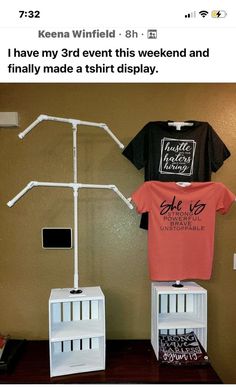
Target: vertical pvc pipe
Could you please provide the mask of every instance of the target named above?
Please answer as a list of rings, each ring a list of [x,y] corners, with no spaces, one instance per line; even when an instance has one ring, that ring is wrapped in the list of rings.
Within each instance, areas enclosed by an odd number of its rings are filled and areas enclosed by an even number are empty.
[[[78,187],[74,187],[73,191],[74,199],[74,292],[79,293],[79,283],[78,262]],[[72,126],[73,132],[73,167],[74,183],[77,184],[78,180],[77,159],[77,126],[74,122]]]
[[[78,178],[77,161],[77,125],[75,124],[72,125],[73,131],[73,167],[74,183],[76,183],[78,182]]]
[[[78,188],[74,188],[73,190],[74,196],[74,289],[78,291],[79,283],[78,264]]]

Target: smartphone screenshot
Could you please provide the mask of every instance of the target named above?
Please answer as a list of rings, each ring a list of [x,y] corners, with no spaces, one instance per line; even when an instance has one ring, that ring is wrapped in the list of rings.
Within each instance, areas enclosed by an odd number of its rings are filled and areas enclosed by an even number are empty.
[[[236,229],[236,83],[235,68],[236,6],[233,1],[177,1],[91,0],[47,1],[9,0],[0,4],[0,211],[0,274],[0,383],[105,383],[136,384],[236,383],[235,363],[236,349],[235,321],[236,265],[235,233]]]

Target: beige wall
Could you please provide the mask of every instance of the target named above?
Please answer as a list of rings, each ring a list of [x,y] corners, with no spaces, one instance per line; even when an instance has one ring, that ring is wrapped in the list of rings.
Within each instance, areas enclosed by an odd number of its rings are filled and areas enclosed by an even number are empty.
[[[41,124],[21,142],[17,137],[18,129],[0,129],[0,179],[1,183],[0,198],[1,215],[0,220],[0,332],[19,338],[44,339],[48,337],[48,299],[51,288],[73,286],[73,264],[72,251],[43,251],[41,247],[40,231],[43,226],[73,226],[72,191],[62,189],[38,188],[31,191],[11,209],[4,204],[31,180],[48,181],[72,181],[72,135],[70,126],[50,122]],[[184,120],[191,119],[209,121],[231,151],[231,156],[212,179],[225,183],[236,194],[236,85],[212,84],[77,84],[0,84],[0,111],[18,111],[20,116],[20,129],[24,128],[41,113],[98,122],[106,122],[125,145],[129,142],[145,123],[152,120]],[[150,338],[150,284],[147,273],[146,254],[146,231],[139,229],[139,218],[135,211],[131,211],[111,192],[82,190],[80,194],[79,213],[80,218],[79,245],[81,286],[101,285],[106,297],[107,338]],[[208,352],[215,368],[225,382],[236,383],[235,358],[236,354],[236,308],[235,304],[236,284],[236,273],[233,269],[233,255],[235,251],[236,209],[234,206],[228,215],[217,217],[214,269],[211,281],[199,281],[208,291]],[[143,173],[135,169],[121,154],[119,149],[103,131],[97,128],[79,127],[79,181],[86,183],[116,184],[125,195],[129,196],[143,182]]]

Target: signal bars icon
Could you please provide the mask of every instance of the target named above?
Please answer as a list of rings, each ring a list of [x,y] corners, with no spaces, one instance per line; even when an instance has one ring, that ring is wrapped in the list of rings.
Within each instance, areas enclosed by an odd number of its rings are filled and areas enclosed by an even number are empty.
[[[196,11],[192,12],[187,14],[185,14],[185,18],[196,18]]]

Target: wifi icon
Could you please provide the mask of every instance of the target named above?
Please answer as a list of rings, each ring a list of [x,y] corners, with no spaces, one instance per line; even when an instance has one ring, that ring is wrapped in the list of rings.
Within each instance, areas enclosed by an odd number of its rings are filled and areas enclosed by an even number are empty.
[[[206,17],[209,12],[205,10],[203,10],[198,13],[204,18]]]

